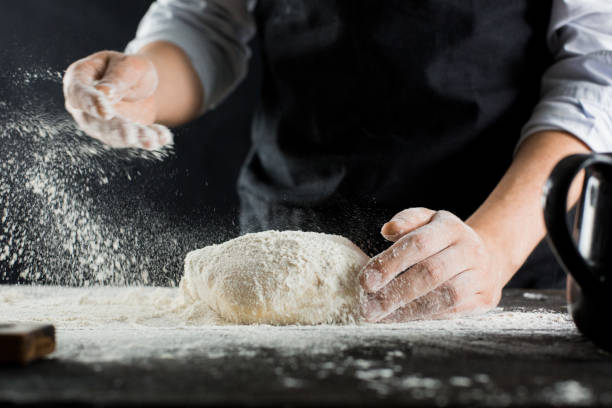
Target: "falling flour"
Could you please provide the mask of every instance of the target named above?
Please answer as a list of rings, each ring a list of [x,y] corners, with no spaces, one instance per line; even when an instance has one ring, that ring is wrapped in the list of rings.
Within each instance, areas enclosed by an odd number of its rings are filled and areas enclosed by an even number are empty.
[[[176,286],[182,275],[182,261],[186,253],[191,249],[227,239],[233,235],[228,228],[219,228],[209,209],[199,208],[180,210],[182,202],[179,179],[181,167],[172,147],[153,152],[136,149],[111,149],[79,131],[63,106],[60,71],[33,68],[0,73],[0,78],[4,87],[0,102],[0,283],[39,283],[83,286],[99,284],[150,284]]]
[[[355,322],[359,317],[359,306],[362,293],[358,279],[359,272],[368,260],[368,256],[349,240],[340,236],[313,232],[293,231],[267,231],[258,233],[247,234],[218,245],[213,245],[188,253],[185,263],[185,275],[181,283],[185,297],[189,302],[202,303],[216,312],[227,321],[235,323],[303,324],[342,323]]]

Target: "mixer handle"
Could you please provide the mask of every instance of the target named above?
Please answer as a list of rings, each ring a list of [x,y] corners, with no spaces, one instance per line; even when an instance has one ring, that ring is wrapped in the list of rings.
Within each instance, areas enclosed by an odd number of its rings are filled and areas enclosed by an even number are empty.
[[[585,293],[596,295],[602,285],[597,281],[594,268],[589,265],[578,250],[568,228],[567,215],[567,198],[571,184],[578,172],[596,164],[603,164],[612,165],[612,158],[602,154],[577,154],[565,157],[558,163],[551,173],[544,187],[543,192],[544,219],[548,233],[547,240],[555,256],[566,272],[572,275]]]

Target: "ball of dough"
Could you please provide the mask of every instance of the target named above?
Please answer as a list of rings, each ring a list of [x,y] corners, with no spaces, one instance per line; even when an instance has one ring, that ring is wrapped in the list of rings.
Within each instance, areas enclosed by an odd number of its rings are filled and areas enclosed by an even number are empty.
[[[369,258],[355,245],[344,237],[320,233],[296,231],[267,231],[258,233],[247,234],[218,245],[214,245],[190,252],[185,259],[185,272],[181,285],[186,301],[203,302],[229,322],[243,324],[263,323],[280,325],[289,324],[351,323],[359,320],[359,307],[363,293],[359,283],[358,274]]]

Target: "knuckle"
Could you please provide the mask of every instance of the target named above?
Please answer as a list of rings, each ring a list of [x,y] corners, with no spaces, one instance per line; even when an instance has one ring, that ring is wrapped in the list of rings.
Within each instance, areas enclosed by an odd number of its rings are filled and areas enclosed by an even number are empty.
[[[442,262],[436,259],[430,258],[420,263],[421,274],[429,286],[433,286],[441,280],[443,274],[443,270],[444,266]]]
[[[446,307],[450,307],[455,305],[460,301],[458,290],[452,285],[442,285],[439,290],[442,298],[442,304]]]
[[[410,303],[405,306],[399,316],[402,321],[406,321],[413,320],[424,314],[425,308],[423,302],[418,300]]]
[[[143,148],[148,149],[152,148],[156,139],[155,135],[153,131],[143,127],[143,128],[139,129],[139,141],[140,143]]]
[[[394,311],[408,303],[411,284],[406,277],[406,275],[403,275],[391,281],[380,293],[380,303],[383,309],[387,312]]]
[[[416,307],[417,307],[416,302],[412,302],[403,306],[392,313],[383,321],[390,322],[406,322],[414,319],[414,316],[418,314]]]
[[[146,137],[146,131],[140,126],[135,123],[129,121],[125,121],[125,128],[127,131],[125,141],[126,145],[130,147],[135,147],[140,145],[141,137]]]
[[[64,83],[68,83],[73,81],[75,73],[81,70],[85,67],[87,63],[87,59],[83,59],[76,61],[69,65],[64,75]]]
[[[133,126],[126,122],[122,123],[118,123],[115,127],[118,133],[118,139],[123,143],[127,144],[128,142],[132,137],[132,136],[135,132]]]
[[[405,309],[409,313],[410,319],[421,318],[427,315],[435,314],[436,311],[441,308],[440,303],[436,300],[434,296],[426,295],[413,301],[407,305]]]
[[[462,222],[456,215],[446,210],[440,210],[435,213],[434,218],[439,221],[443,223],[452,225],[457,224]]]
[[[416,233],[410,236],[410,242],[415,249],[420,252],[427,250],[427,249],[429,245],[429,240],[424,234],[420,233]]]
[[[76,120],[79,125],[87,127],[91,127],[93,123],[95,123],[96,122],[93,117],[82,111],[76,110],[75,111],[74,116]]]
[[[403,297],[401,289],[396,286],[395,287],[391,287],[382,293],[379,298],[379,302],[383,310],[387,313],[396,309],[401,305]]]

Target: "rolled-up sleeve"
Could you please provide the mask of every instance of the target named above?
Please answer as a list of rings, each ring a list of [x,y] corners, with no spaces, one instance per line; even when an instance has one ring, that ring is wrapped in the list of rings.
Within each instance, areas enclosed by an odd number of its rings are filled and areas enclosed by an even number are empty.
[[[569,132],[581,140],[595,152],[612,152],[612,0],[554,0],[548,34],[548,44],[555,57],[555,62],[545,73],[542,79],[541,98],[528,122],[523,127],[518,145],[533,133],[545,130],[559,130]]]
[[[205,101],[201,112],[215,107],[235,88],[246,75],[248,67],[248,61],[251,54],[248,43],[256,31],[251,12],[255,2],[247,0],[159,0],[153,3],[139,25],[136,36],[126,47],[126,53],[135,53],[147,44],[157,41],[166,41],[177,45],[188,55],[204,89]]]

